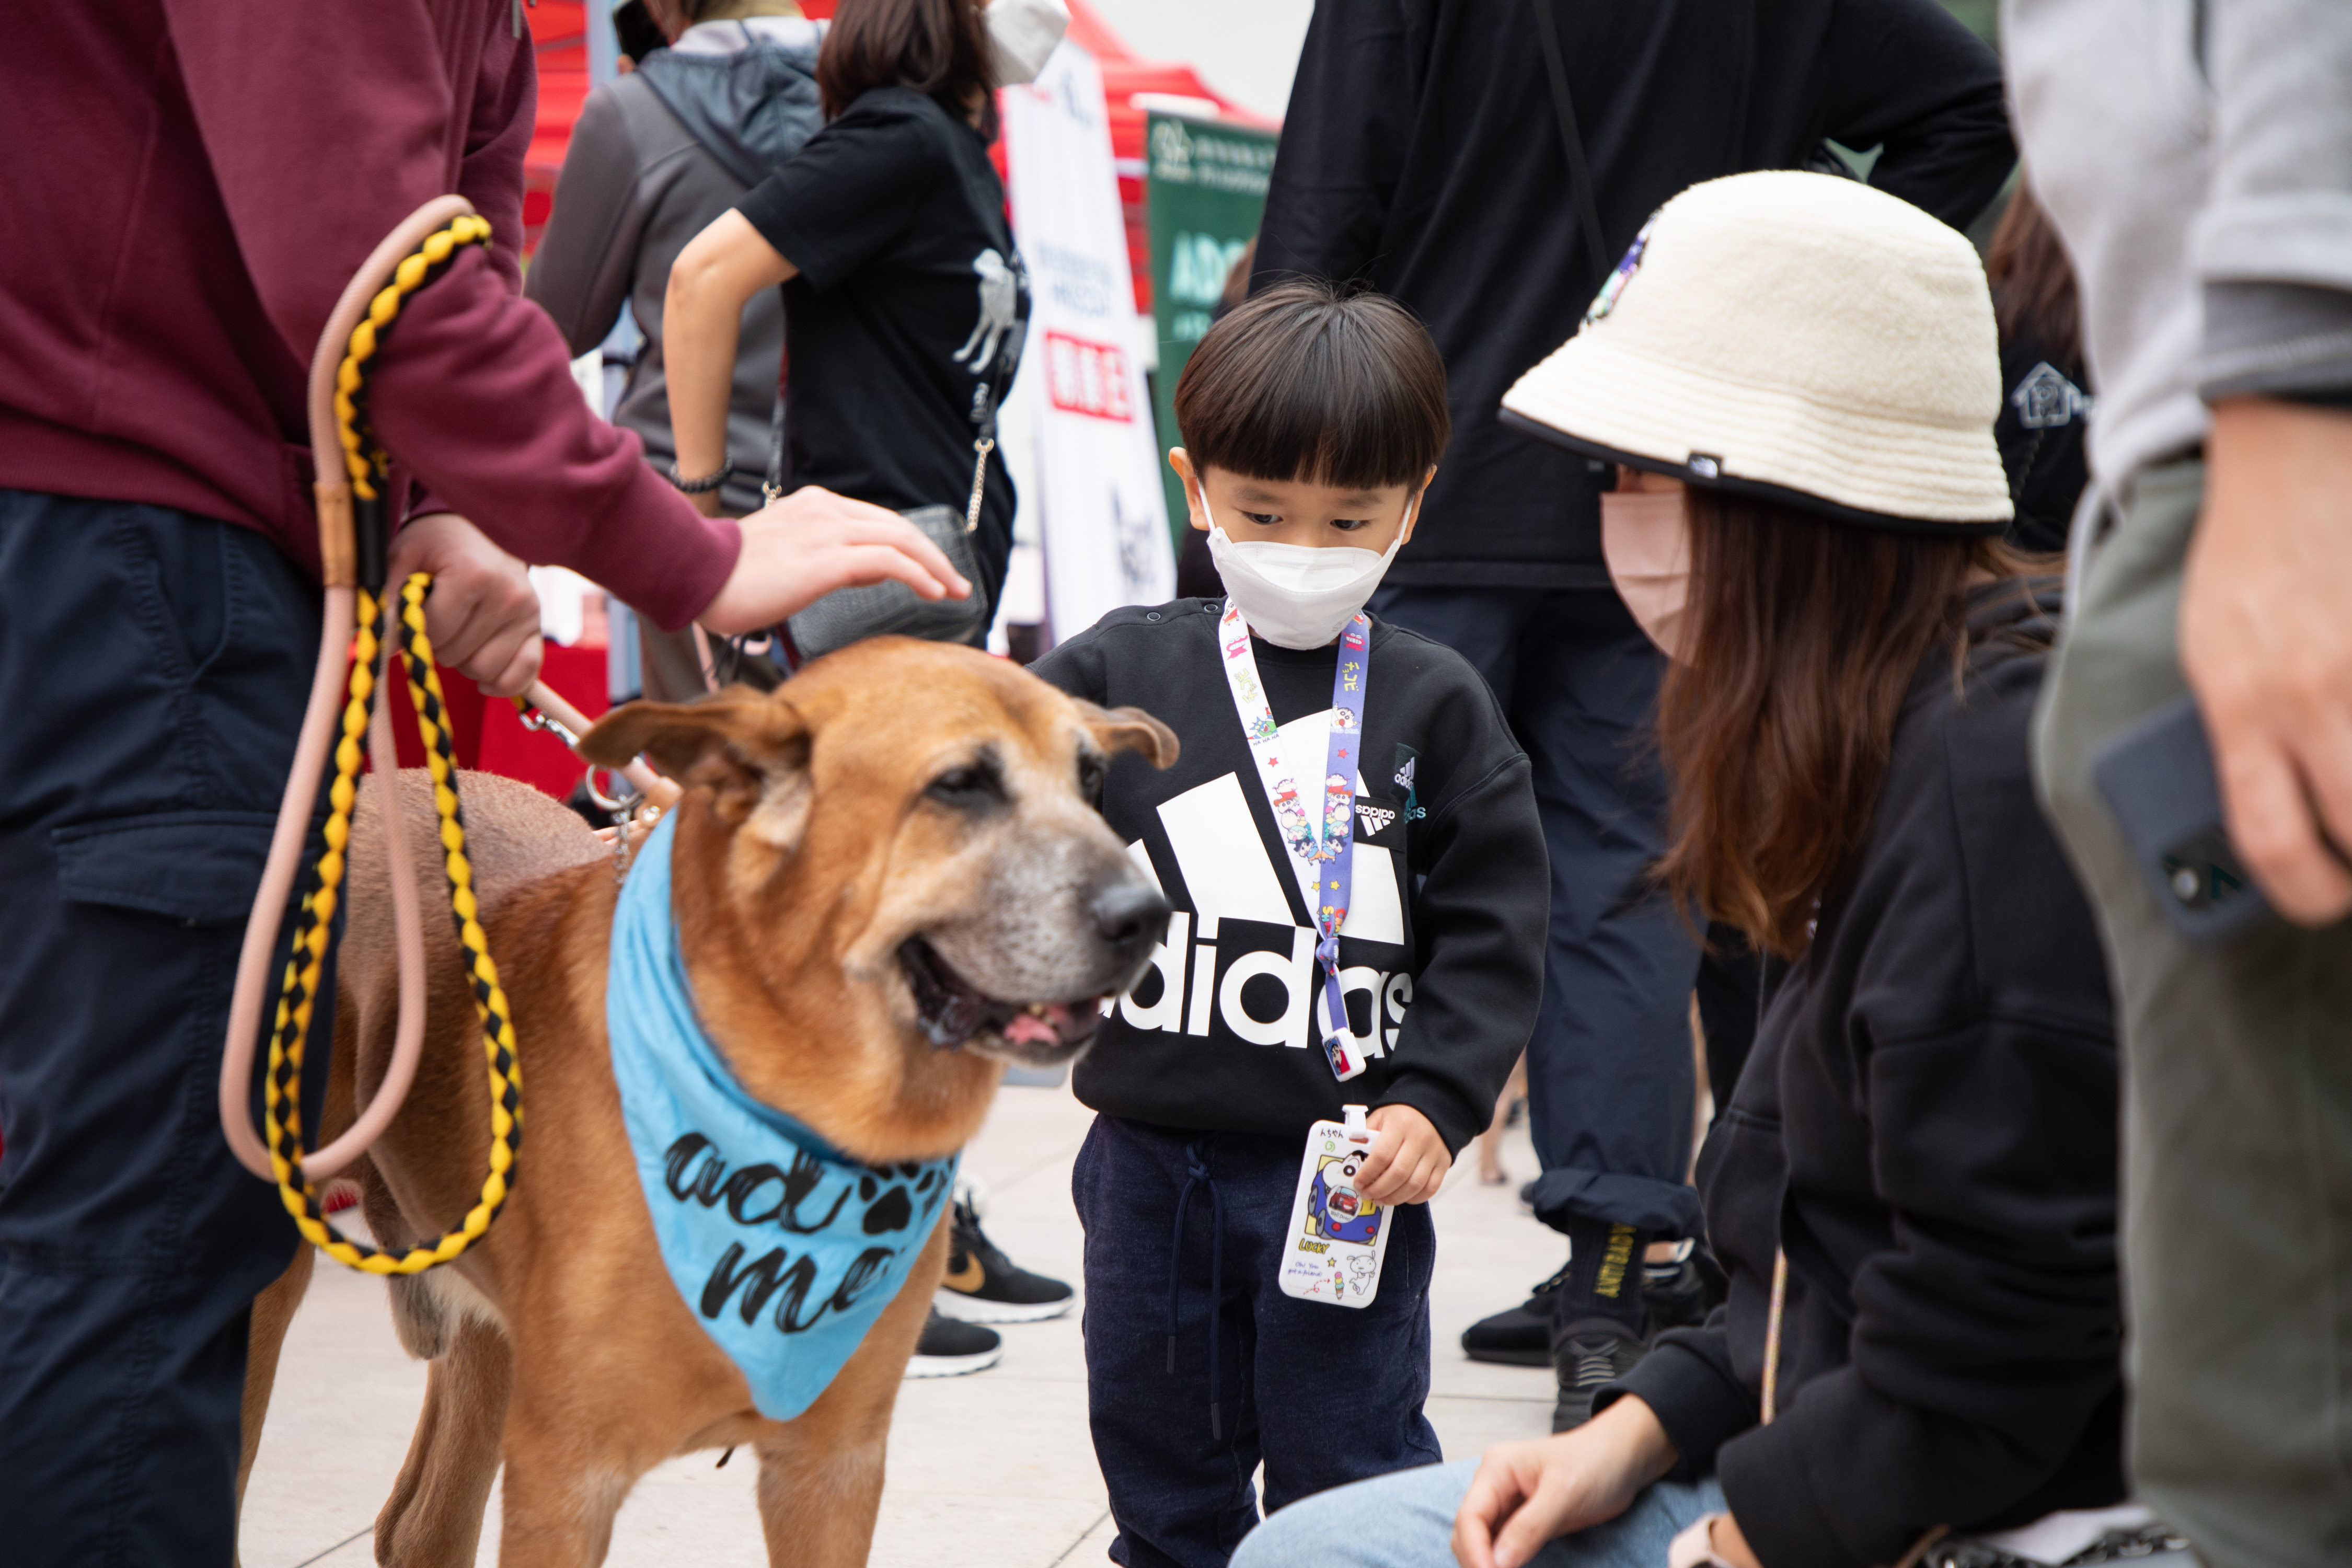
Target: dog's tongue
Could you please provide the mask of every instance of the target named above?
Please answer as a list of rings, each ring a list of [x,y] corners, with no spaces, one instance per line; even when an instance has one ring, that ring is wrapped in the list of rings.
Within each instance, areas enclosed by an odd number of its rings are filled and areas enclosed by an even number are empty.
[[[1047,1046],[1058,1045],[1070,1035],[1075,1019],[1072,1007],[1065,1003],[1035,1004],[1014,1017],[1000,1030],[1007,1043],[1036,1043]]]

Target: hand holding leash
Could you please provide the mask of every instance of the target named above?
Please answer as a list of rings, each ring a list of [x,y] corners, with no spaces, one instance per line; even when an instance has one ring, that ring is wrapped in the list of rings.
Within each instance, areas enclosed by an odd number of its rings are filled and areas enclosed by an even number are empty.
[[[523,562],[501,549],[466,519],[454,513],[436,512],[413,519],[393,538],[388,581],[398,584],[417,572],[433,577],[433,590],[425,603],[426,627],[440,662],[470,677],[488,696],[509,697],[523,693],[537,680],[543,658],[539,602]]]

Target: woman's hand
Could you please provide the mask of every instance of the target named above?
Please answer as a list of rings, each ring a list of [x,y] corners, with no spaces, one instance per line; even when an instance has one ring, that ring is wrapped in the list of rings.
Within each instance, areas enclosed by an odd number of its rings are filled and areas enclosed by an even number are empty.
[[[1671,1470],[1678,1457],[1653,1411],[1639,1396],[1622,1397],[1580,1428],[1545,1439],[1498,1445],[1487,1450],[1455,1516],[1453,1550],[1461,1568],[1518,1568],[1554,1537],[1608,1521],[1624,1512],[1643,1489]]]
[[[1451,1167],[1451,1156],[1439,1134],[1423,1113],[1407,1104],[1392,1103],[1371,1110],[1366,1123],[1379,1134],[1359,1172],[1358,1189],[1367,1200],[1382,1205],[1422,1203],[1436,1194]]]
[[[1733,1568],[1762,1568],[1761,1563],[1748,1545],[1735,1518],[1727,1512],[1715,1521],[1709,1533],[1710,1543],[1716,1554]]]
[[[903,583],[924,599],[965,598],[973,588],[929,539],[898,514],[814,486],[802,489],[740,521],[743,545],[735,570],[698,619],[708,630],[723,635],[743,634],[773,626],[835,589],[892,581]]]
[[[543,657],[540,603],[524,563],[499,547],[466,519],[449,511],[416,516],[403,526],[391,543],[388,580],[394,591],[412,573],[425,572],[436,579],[425,604],[426,632],[440,663],[463,672],[494,698],[523,693],[538,677]]]

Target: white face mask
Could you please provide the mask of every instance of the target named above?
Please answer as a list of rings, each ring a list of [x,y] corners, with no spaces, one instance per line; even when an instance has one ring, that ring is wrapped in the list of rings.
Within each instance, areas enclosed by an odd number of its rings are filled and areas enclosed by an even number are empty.
[[[1061,40],[1071,20],[1065,0],[989,0],[982,15],[990,39],[992,65],[998,86],[1025,85],[1034,80]]]
[[[1200,496],[1203,515],[1210,520],[1209,549],[1226,592],[1255,634],[1277,647],[1305,650],[1328,646],[1368,601],[1403,542],[1407,529],[1401,526],[1396,539],[1384,552],[1354,547],[1313,547],[1264,541],[1233,542],[1214,521],[1202,489]],[[1408,503],[1408,525],[1418,499]]]
[[[1692,572],[1685,493],[1678,489],[1670,492],[1603,492],[1600,497],[1603,553],[1612,582],[1628,608],[1649,638],[1671,658],[1678,656]]]

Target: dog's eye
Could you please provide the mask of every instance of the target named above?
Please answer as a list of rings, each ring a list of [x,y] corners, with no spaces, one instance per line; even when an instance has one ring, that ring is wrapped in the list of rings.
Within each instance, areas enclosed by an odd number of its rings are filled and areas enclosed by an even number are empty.
[[[992,761],[984,759],[972,764],[952,768],[935,778],[926,789],[927,796],[961,810],[978,810],[1002,804],[1005,798],[1002,776]]]
[[[1097,810],[1101,808],[1107,765],[1103,757],[1091,753],[1080,753],[1077,762],[1077,784],[1082,796]]]

